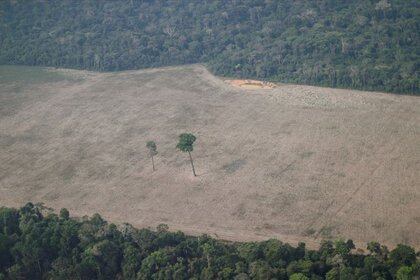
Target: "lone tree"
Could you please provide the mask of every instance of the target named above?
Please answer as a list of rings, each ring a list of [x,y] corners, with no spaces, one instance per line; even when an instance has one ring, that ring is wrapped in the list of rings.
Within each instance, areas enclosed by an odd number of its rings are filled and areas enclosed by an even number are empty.
[[[188,152],[190,160],[193,173],[194,176],[197,176],[195,172],[195,170],[191,153],[193,150],[193,143],[195,142],[196,138],[193,134],[188,133],[184,133],[180,135],[179,136],[179,142],[176,147],[181,151],[184,152]]]
[[[154,156],[158,154],[157,150],[157,146],[155,142],[153,141],[148,141],[146,145],[147,149],[148,147],[150,158],[151,156],[152,161],[153,171],[155,171],[154,158]]]

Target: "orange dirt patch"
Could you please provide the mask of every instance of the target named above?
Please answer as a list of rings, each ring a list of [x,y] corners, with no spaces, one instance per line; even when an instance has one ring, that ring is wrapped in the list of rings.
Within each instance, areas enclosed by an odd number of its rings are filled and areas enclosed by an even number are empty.
[[[237,79],[233,80],[227,80],[225,81],[233,86],[248,89],[271,89],[276,88],[276,85],[273,83],[264,81],[252,80],[245,80]]]

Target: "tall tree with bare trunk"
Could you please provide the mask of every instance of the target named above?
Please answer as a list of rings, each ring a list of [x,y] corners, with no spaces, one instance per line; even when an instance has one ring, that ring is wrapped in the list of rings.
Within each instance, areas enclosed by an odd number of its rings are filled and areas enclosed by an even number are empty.
[[[192,169],[194,177],[195,176],[197,176],[195,170],[193,160],[191,154],[191,153],[193,150],[193,143],[195,142],[196,138],[193,134],[188,133],[184,133],[180,135],[179,136],[179,142],[176,147],[181,151],[184,152],[188,152]]]
[[[157,146],[155,142],[153,141],[148,141],[146,145],[149,151],[149,156],[151,157],[152,161],[153,172],[154,170],[155,172],[154,156],[158,154],[157,150]]]

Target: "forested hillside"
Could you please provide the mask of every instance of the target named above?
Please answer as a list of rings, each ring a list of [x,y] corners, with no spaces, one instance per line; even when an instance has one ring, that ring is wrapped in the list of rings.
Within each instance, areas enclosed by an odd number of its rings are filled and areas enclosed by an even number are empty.
[[[420,263],[412,247],[399,245],[391,251],[375,242],[368,243],[366,254],[355,253],[352,241],[323,242],[318,250],[308,250],[302,242],[297,248],[276,240],[248,243],[232,243],[215,240],[206,236],[196,237],[187,236],[180,232],[172,233],[168,231],[166,226],[161,224],[156,231],[145,229],[138,230],[127,224],[119,228],[113,224],[109,224],[96,213],[93,217],[77,220],[69,217],[69,212],[63,208],[58,215],[49,212],[45,208],[29,203],[20,209],[0,208],[0,279],[238,279],[291,279],[298,280],[321,279],[390,279],[409,280],[420,274]]]
[[[193,1],[189,0],[171,1],[162,0],[90,1],[35,1],[1,0],[0,5],[0,64],[13,64],[40,65],[109,71],[191,63],[206,63],[216,74],[229,76],[248,77],[277,81],[415,94],[419,93],[420,42],[419,38],[420,4],[418,0],[356,0],[352,1],[336,0],[311,1],[307,0],[255,0]]]

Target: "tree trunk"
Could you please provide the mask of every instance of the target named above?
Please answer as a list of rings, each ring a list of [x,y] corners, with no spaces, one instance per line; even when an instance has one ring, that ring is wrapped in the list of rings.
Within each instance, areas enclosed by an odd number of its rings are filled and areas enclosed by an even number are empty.
[[[192,168],[193,174],[195,176],[197,176],[195,172],[195,170],[192,157],[190,152],[188,150],[189,155]]]
[[[155,171],[154,158],[152,154],[151,158],[152,160],[153,171]]]

